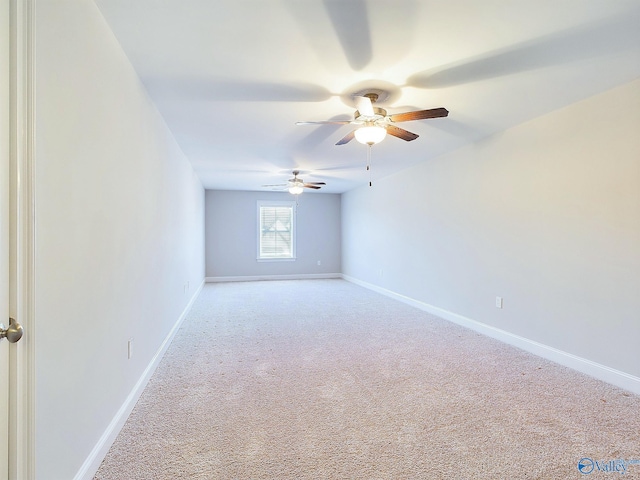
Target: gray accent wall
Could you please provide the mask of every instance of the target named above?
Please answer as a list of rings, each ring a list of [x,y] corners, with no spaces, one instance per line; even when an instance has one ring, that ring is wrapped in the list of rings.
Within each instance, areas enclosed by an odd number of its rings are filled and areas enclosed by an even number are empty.
[[[299,196],[297,209],[296,246],[297,257],[295,261],[257,261],[257,202],[261,200],[274,201],[295,201],[295,197],[287,192],[270,192],[206,190],[205,199],[206,276],[210,279],[227,279],[237,277],[260,277],[267,276],[341,274],[341,196],[336,194],[326,194],[314,192],[305,192]]]
[[[373,188],[361,188],[343,194],[343,273],[352,278],[601,365],[640,378],[640,168],[640,79],[528,122],[447,155],[426,162],[376,182]],[[503,297],[503,308],[496,308],[496,296]]]

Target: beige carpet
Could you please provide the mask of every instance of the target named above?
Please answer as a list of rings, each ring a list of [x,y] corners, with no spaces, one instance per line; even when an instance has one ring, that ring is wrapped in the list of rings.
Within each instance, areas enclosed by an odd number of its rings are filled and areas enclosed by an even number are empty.
[[[207,284],[96,475],[95,480],[258,479],[525,479],[620,478],[640,478],[640,422],[640,397],[485,337],[342,280],[313,280]]]

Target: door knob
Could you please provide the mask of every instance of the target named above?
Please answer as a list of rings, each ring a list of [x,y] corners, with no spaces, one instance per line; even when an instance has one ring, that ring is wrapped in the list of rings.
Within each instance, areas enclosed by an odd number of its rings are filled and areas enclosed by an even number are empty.
[[[5,338],[11,343],[16,343],[22,338],[23,334],[23,327],[17,322],[13,318],[9,318],[9,326],[6,330],[3,324],[0,324],[0,339]]]

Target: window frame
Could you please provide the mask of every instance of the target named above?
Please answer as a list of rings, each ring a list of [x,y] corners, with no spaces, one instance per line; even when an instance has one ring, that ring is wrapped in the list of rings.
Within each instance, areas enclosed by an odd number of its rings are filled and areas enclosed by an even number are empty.
[[[277,201],[257,200],[257,246],[256,258],[258,262],[279,262],[296,261],[296,228],[297,206],[295,201]],[[262,256],[262,207],[286,207],[291,209],[291,256],[285,257],[276,257]]]

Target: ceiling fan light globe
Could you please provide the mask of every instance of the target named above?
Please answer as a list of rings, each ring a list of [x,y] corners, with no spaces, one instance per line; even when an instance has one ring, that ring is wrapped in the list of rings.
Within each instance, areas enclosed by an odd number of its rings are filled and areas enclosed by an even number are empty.
[[[297,195],[302,193],[303,191],[303,187],[298,185],[296,185],[289,188],[289,193],[292,194]]]
[[[358,128],[355,132],[355,137],[357,141],[363,144],[369,145],[373,145],[378,143],[382,141],[385,137],[387,133],[386,129],[384,127],[373,125]]]

